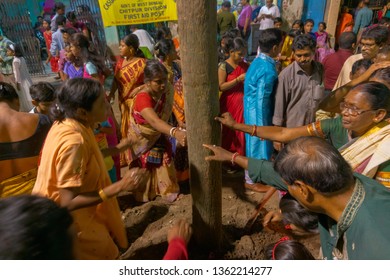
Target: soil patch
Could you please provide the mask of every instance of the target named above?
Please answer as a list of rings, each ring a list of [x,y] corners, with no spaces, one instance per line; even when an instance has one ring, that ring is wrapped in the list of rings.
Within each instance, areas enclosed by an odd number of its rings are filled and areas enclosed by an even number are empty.
[[[254,213],[256,207],[261,200],[264,194],[244,189],[244,172],[238,172],[232,175],[224,174],[222,192],[222,217],[224,245],[220,252],[203,252],[194,244],[190,241],[189,248],[190,259],[264,259],[264,248],[267,244],[275,242],[286,234],[282,226],[274,227],[274,230],[264,229],[261,224],[262,218],[266,211],[278,209],[278,191],[273,195],[251,228],[246,227],[247,223]],[[118,198],[126,228],[130,246],[122,255],[123,259],[151,260],[162,259],[167,248],[166,238],[168,229],[177,219],[184,218],[191,223],[192,217],[192,199],[190,194],[182,194],[179,199],[172,203],[168,203],[160,198],[148,203],[138,204],[133,200],[132,196],[127,194]],[[318,256],[320,243],[318,235],[299,239],[312,253],[315,257]]]

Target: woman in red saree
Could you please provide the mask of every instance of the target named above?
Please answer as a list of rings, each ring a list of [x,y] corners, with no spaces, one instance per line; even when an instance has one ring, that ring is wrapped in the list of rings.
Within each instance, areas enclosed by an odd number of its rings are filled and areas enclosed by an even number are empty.
[[[219,88],[222,93],[220,99],[220,107],[221,113],[229,112],[238,123],[244,123],[243,112],[243,107],[244,85],[245,74],[249,66],[243,59],[246,54],[246,46],[244,40],[241,38],[235,38],[228,41],[226,45],[227,50],[229,53],[229,58],[223,62],[220,63],[218,70]],[[245,154],[245,135],[241,132],[234,131],[227,129],[224,127],[222,131],[222,147],[232,152],[237,152],[240,154]]]
[[[50,20],[44,19],[43,22],[43,27],[45,30],[43,33],[46,45],[46,49],[48,56],[47,61],[46,59],[46,64],[50,64],[48,63],[50,62],[51,71],[54,73],[58,73],[59,72],[58,59],[57,57],[53,57],[50,52],[50,49],[52,41],[52,32],[50,28]]]
[[[145,87],[136,94],[130,110],[130,127],[127,136],[138,141],[128,150],[128,157],[131,158],[131,168],[136,166],[149,170],[149,175],[145,187],[141,187],[135,192],[136,200],[144,202],[154,199],[158,195],[169,201],[174,201],[179,193],[179,187],[177,183],[174,164],[172,157],[172,147],[170,142],[168,136],[174,137],[182,146],[186,146],[186,132],[170,125],[167,122],[172,113],[173,100],[174,96],[172,87],[168,81],[168,72],[163,64],[156,60],[151,60],[147,62],[144,72],[145,80]]]
[[[142,51],[139,48],[139,41],[137,35],[131,34],[126,36],[121,40],[119,48],[121,58],[118,61],[115,68],[115,74],[114,79],[110,93],[110,99],[114,98],[115,91],[118,90],[119,105],[121,113],[121,136],[125,138],[129,129],[130,113],[130,109],[133,99],[131,93],[136,87],[143,84],[143,75],[146,61],[143,57]],[[122,153],[121,156],[121,165],[129,164],[132,161]]]

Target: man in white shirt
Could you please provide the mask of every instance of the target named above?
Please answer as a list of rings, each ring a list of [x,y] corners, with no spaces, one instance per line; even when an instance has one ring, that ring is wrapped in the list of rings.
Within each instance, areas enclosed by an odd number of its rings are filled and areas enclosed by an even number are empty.
[[[274,26],[274,22],[273,21],[276,17],[280,17],[280,12],[278,6],[274,5],[272,0],[266,0],[266,5],[261,8],[256,20],[260,22],[260,28],[258,29],[262,30],[275,27]]]

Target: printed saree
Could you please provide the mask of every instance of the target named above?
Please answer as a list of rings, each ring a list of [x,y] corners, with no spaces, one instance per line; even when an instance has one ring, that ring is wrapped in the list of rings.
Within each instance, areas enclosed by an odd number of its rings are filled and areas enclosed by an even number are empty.
[[[176,178],[175,170],[172,158],[172,147],[167,137],[156,130],[150,124],[141,121],[142,117],[134,108],[140,93],[132,100],[131,108],[129,116],[130,120],[128,134],[128,138],[137,138],[137,143],[132,146],[127,152],[126,157],[129,161],[131,167],[137,166],[148,169],[149,175],[145,187],[138,189],[135,193],[136,200],[144,202],[149,201],[159,195],[169,201],[174,201],[178,195],[179,189]],[[172,113],[173,99],[174,95],[172,87],[168,86],[166,91],[156,103],[154,109],[161,120],[167,122]]]
[[[124,59],[120,59],[117,64],[115,70],[115,79],[117,83],[118,87],[118,93],[119,105],[121,113],[121,133],[122,137],[126,137],[127,133],[129,129],[130,117],[130,107],[132,103],[132,100],[129,101],[131,92],[138,86],[143,85],[143,74],[146,63],[145,59],[139,58],[122,67]],[[125,164],[126,160],[123,152],[121,155],[121,165]]]

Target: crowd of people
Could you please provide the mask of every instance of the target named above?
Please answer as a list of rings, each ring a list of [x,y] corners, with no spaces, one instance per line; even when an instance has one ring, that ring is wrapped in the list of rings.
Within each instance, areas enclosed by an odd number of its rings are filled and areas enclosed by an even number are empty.
[[[223,171],[229,174],[244,171],[244,188],[264,193],[275,188],[280,191],[280,211],[267,213],[263,221],[264,227],[283,222],[290,235],[263,249],[267,259],[390,259],[390,245],[387,238],[390,229],[385,215],[390,206],[390,90],[389,14],[386,5],[379,23],[373,24],[367,1],[362,1],[355,18],[343,8],[336,34],[336,47],[332,44],[324,22],[319,22],[317,31],[313,33],[314,21],[297,19],[287,32],[280,30],[283,22],[278,6],[267,0],[264,6],[252,7],[248,0],[242,0],[238,18],[230,12],[231,2],[225,1],[217,15],[218,31],[218,74],[220,109],[221,115],[215,117],[223,126],[221,147],[204,143],[211,153],[205,160],[223,161]],[[165,26],[157,30],[155,38],[137,26],[119,42],[119,54],[111,70],[100,51],[91,41],[89,30],[72,12],[65,13],[64,3],[56,3],[54,18],[41,20],[48,55],[46,61],[63,82],[57,90],[48,82],[32,83],[21,47],[0,33],[0,141],[2,174],[0,180],[0,235],[9,241],[0,247],[0,257],[6,259],[117,259],[129,245],[116,197],[122,192],[131,193],[138,202],[146,203],[159,197],[168,202],[176,201],[189,179],[186,128],[180,56],[180,39]],[[169,249],[164,259],[188,259],[187,244],[191,236],[191,225],[182,219],[168,234]],[[321,240],[321,255],[312,255],[294,236],[319,235]],[[259,22],[260,28],[256,58],[252,61],[248,41],[253,24]],[[36,242],[21,242],[29,231],[16,230],[9,236],[12,226],[36,225],[38,219],[45,220],[40,229],[29,229]],[[58,234],[58,240],[41,240],[43,231]],[[117,98],[121,120],[116,119],[112,105]],[[105,82],[110,75],[114,80],[108,89]],[[14,249],[8,247],[15,242],[20,242]]]
[[[390,108],[389,76],[390,68],[389,37],[390,17],[382,16],[377,23],[373,23],[373,12],[368,6],[368,1],[360,1],[355,17],[348,13],[348,9],[343,7],[333,46],[324,22],[319,22],[317,31],[313,33],[314,21],[310,19],[294,21],[289,32],[282,31],[279,9],[272,1],[266,1],[254,16],[250,2],[245,0],[240,3],[243,10],[238,9],[238,19],[234,20],[230,13],[231,3],[225,0],[217,17],[220,42],[218,76],[219,80],[221,116],[215,118],[223,124],[222,137],[222,146],[205,145],[213,154],[205,159],[224,162],[227,173],[235,172],[241,168],[245,170],[245,188],[265,193],[272,187],[279,189],[282,196],[289,195],[312,212],[300,214],[299,209],[288,208],[287,213],[281,209],[282,215],[273,214],[264,218],[264,226],[269,226],[274,221],[281,221],[287,226],[296,230],[296,221],[300,219],[299,231],[312,234],[319,231],[323,254],[314,258],[337,259],[388,259],[390,244],[382,239],[386,234],[385,217],[372,219],[364,213],[376,203],[378,207],[390,208],[390,203],[378,203],[377,198],[389,196],[390,156],[389,112]],[[313,259],[312,255],[300,244],[290,238],[284,238],[268,247],[265,253],[269,259]],[[370,234],[354,234],[354,227],[363,228],[372,226],[376,224],[379,242],[384,242],[383,250],[370,250],[364,245]],[[251,62],[246,54],[250,50],[245,33],[258,22],[260,30],[256,58]],[[332,189],[337,185],[331,182],[342,170],[341,165],[348,166],[344,180],[349,179],[337,189]],[[313,215],[317,217],[315,230],[302,222]],[[321,153],[337,153],[338,160],[323,157],[321,166]],[[338,171],[326,170],[325,162],[339,167]],[[352,200],[345,200],[338,205],[329,201],[344,197]],[[291,217],[291,214],[301,217],[292,222],[281,217]],[[327,198],[317,201],[311,190]],[[352,179],[352,171],[365,176],[356,179]],[[353,204],[364,205],[363,209],[353,209]],[[301,191],[303,186],[310,186],[310,191]],[[370,194],[380,188],[378,196]],[[285,246],[282,256],[277,252]],[[373,189],[365,189],[367,185],[374,185]],[[335,208],[323,205],[326,201]],[[323,138],[328,142],[321,142],[316,138]],[[282,160],[284,168],[277,167]],[[362,217],[371,220],[363,222]],[[274,162],[275,172],[270,163]],[[356,194],[360,188],[363,193]],[[387,13],[387,5],[383,8]],[[276,180],[279,173],[281,179]]]

